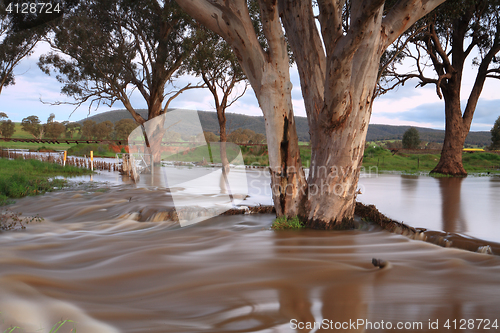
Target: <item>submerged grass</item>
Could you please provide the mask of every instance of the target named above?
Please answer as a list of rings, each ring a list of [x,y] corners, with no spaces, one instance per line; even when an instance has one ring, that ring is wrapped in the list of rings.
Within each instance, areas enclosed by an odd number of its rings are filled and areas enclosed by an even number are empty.
[[[25,225],[34,222],[42,222],[44,219],[38,215],[29,217],[21,217],[22,213],[13,212],[7,209],[3,209],[5,210],[0,210],[0,232],[4,231],[24,229],[26,228]]]
[[[286,216],[282,216],[277,218],[272,222],[271,229],[276,230],[284,230],[301,229],[305,227],[301,221],[300,223],[300,221],[297,216],[296,216],[292,218],[287,218]]]
[[[33,160],[15,159],[17,160],[0,159],[0,205],[10,204],[12,199],[24,197],[24,196],[42,194],[57,189],[61,188],[68,182],[63,179],[54,179],[49,177],[60,176],[74,176],[92,173],[90,170],[69,166],[64,167],[58,164]]]
[[[61,320],[55,324],[49,332],[50,333],[57,333],[62,326],[67,323],[75,323],[74,321],[70,320]],[[13,326],[6,329],[3,333],[16,333],[18,329],[21,330],[22,330],[22,328],[17,326]],[[71,329],[70,333],[76,333],[76,328],[75,326]]]

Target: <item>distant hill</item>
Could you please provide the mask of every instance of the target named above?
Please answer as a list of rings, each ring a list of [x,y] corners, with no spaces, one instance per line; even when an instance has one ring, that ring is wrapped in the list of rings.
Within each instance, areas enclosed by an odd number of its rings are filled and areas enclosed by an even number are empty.
[[[258,133],[265,134],[264,116],[249,116],[232,113],[227,113],[227,128],[229,132],[239,128],[250,129]],[[368,128],[367,141],[396,140],[401,140],[405,131],[412,126],[398,126],[388,125],[370,124]],[[85,120],[90,119],[98,123],[108,120],[114,123],[124,118],[132,118],[130,114],[127,110],[115,110],[94,115],[77,122],[81,123]],[[203,111],[198,111],[203,130],[218,133],[219,127],[217,117],[215,112]],[[438,130],[420,127],[416,127],[419,132],[421,141],[442,143],[444,140],[444,130]],[[489,131],[479,131],[477,132],[470,132],[466,140],[466,144],[472,145],[485,146],[491,144],[491,135]],[[309,131],[307,118],[303,117],[295,117],[298,136],[300,141],[309,141]],[[136,111],[144,117],[147,117],[147,110],[140,109]]]

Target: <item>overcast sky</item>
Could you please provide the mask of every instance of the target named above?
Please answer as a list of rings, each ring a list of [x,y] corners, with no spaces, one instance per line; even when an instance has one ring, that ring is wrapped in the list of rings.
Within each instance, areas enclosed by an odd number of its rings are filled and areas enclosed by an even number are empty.
[[[56,114],[56,120],[62,121],[66,120],[77,121],[88,116],[88,106],[82,106],[70,116],[75,106],[67,105],[47,105],[40,102],[40,98],[46,102],[65,101],[72,101],[60,93],[61,86],[54,76],[48,76],[41,72],[36,63],[40,54],[49,50],[47,46],[40,45],[34,55],[24,60],[16,69],[16,85],[4,88],[0,97],[0,112],[5,112],[12,121],[20,121],[25,117],[36,114],[44,123],[51,113]],[[410,125],[440,129],[444,129],[444,102],[437,97],[434,85],[429,85],[423,88],[415,88],[416,82],[411,82],[374,100],[371,124]],[[489,131],[500,114],[500,80],[489,79],[486,83],[476,110],[471,130],[476,131]],[[208,90],[202,89],[196,89],[185,92],[172,102],[170,107],[179,108],[188,108],[209,111],[214,111],[212,97]],[[253,91],[250,87],[244,96],[227,111],[229,112],[257,116],[262,115]],[[291,67],[291,79],[293,86],[292,95],[295,115],[306,116],[301,94],[299,78],[296,69]],[[464,76],[464,83],[462,93],[462,109],[473,83],[475,69],[469,65]],[[132,97],[132,103],[135,108],[146,108],[146,103],[138,93],[134,93]],[[123,108],[122,104],[116,104],[111,108],[102,105],[97,111],[92,108],[91,115],[101,112]],[[179,87],[191,82],[196,83],[199,79],[190,77],[182,77],[176,82]]]

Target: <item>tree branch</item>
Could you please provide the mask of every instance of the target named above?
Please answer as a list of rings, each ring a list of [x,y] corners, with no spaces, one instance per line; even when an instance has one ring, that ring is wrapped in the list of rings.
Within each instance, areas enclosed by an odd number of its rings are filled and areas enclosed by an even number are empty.
[[[385,44],[385,49],[391,44],[410,27],[419,19],[445,1],[446,0],[399,0],[391,9],[387,15],[383,18],[382,25],[382,33],[386,35],[387,37]]]

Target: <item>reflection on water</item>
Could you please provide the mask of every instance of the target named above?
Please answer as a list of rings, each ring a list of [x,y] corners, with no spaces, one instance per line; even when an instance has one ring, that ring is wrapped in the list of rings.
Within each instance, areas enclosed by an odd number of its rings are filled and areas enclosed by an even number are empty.
[[[461,195],[461,188],[464,178],[460,177],[444,177],[435,179],[439,182],[439,185],[442,202],[442,221],[443,223],[442,230],[457,233],[467,233],[467,224],[462,212]]]
[[[364,188],[363,194],[358,196],[358,200],[366,204],[374,204],[383,213],[394,219],[415,227],[420,227],[432,230],[463,233],[477,238],[500,242],[500,222],[498,218],[500,214],[500,177],[437,178],[422,176],[416,176],[381,174],[377,177],[361,178],[360,183]]]

